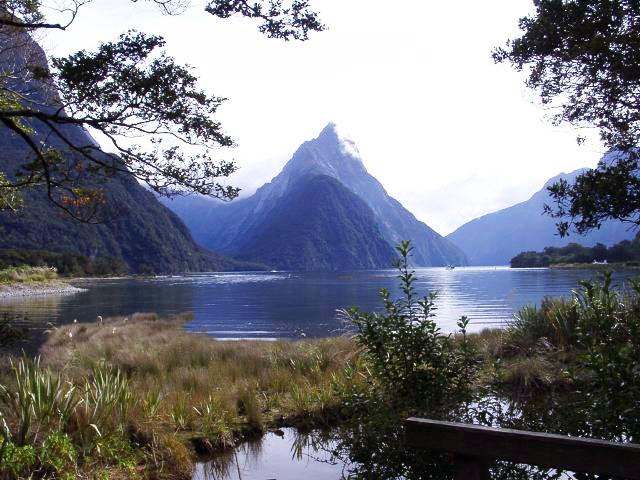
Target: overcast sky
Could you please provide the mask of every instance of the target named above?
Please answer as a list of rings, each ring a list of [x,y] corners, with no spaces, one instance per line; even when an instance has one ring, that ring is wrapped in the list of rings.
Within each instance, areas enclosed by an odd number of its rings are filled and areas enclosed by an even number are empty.
[[[242,169],[230,179],[247,195],[276,175],[303,141],[313,138],[332,120],[356,142],[368,170],[408,209],[443,235],[473,218],[525,200],[555,174],[596,164],[604,150],[593,133],[585,145],[577,146],[575,128],[551,126],[547,114],[523,83],[524,77],[505,65],[494,65],[490,51],[518,33],[517,20],[532,8],[532,0],[442,1],[410,0],[315,0],[314,5],[328,29],[305,42],[271,40],[258,33],[255,23],[244,19],[218,20],[203,12],[203,0],[192,0],[189,10],[177,17],[162,16],[154,5],[126,0],[96,0],[83,8],[74,25],[66,32],[51,32],[44,40],[49,54],[62,55],[84,48],[90,49],[132,28],[166,37],[168,53],[193,67],[205,91],[228,98],[218,117],[239,147],[218,154],[235,159]]]

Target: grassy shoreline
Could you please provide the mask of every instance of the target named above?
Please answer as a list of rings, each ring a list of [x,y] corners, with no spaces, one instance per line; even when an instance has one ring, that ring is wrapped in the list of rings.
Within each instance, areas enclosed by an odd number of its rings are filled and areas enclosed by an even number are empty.
[[[126,386],[125,405],[109,407],[112,415],[117,409],[122,418],[119,427],[111,426],[116,434],[92,439],[95,443],[85,454],[80,469],[73,472],[74,478],[93,478],[106,474],[111,478],[130,476],[145,478],[190,478],[194,462],[199,456],[215,454],[268,431],[284,427],[307,429],[335,426],[348,419],[344,399],[365,391],[373,380],[362,351],[355,339],[343,336],[308,340],[267,342],[258,340],[222,342],[208,336],[186,332],[182,326],[191,319],[189,313],[161,319],[156,314],[137,314],[107,319],[102,323],[69,324],[52,330],[39,350],[40,366],[78,391],[90,391],[90,381],[99,371],[114,383]],[[534,360],[530,366],[521,359],[507,360],[500,375],[496,374],[494,361],[497,356],[509,357],[502,351],[507,331],[494,329],[467,336],[482,355],[483,371],[480,382],[499,382],[518,392],[544,388],[561,378]],[[0,385],[14,385],[8,359],[18,365],[20,358],[13,356],[0,361]],[[96,448],[113,453],[93,458],[89,451]],[[80,415],[102,418],[100,413],[89,414],[85,412]]]
[[[55,268],[45,267],[19,266],[17,267],[11,267],[3,269],[0,269],[0,285],[32,284],[34,283],[39,284],[58,280],[57,270]]]
[[[59,277],[55,268],[47,267],[39,267],[22,266],[18,267],[11,267],[0,270],[0,298],[52,295],[68,294],[77,293],[85,290],[71,285]]]
[[[264,342],[260,341],[219,342],[207,336],[188,333],[182,327],[191,317],[185,314],[163,320],[152,314],[137,314],[132,316],[107,319],[101,324],[71,324],[53,330],[40,349],[40,369],[45,369],[78,392],[91,390],[90,384],[98,371],[117,389],[118,382],[126,382],[126,399],[115,400],[109,411],[121,415],[120,425],[112,425],[99,413],[82,412],[92,402],[86,399],[69,421],[74,427],[67,434],[76,442],[90,431],[85,417],[98,417],[108,425],[96,424],[101,431],[112,428],[115,433],[91,440],[96,444],[76,455],[83,458],[80,469],[73,472],[74,478],[90,478],[104,474],[114,478],[135,475],[145,478],[190,478],[195,457],[233,447],[243,440],[280,427],[317,428],[333,425],[341,419],[340,392],[354,387],[361,364],[359,352],[353,341],[343,337],[305,341]],[[0,365],[0,385],[16,385],[6,358]],[[96,448],[104,452],[113,449],[115,455],[94,459]],[[9,413],[6,420],[16,430]],[[13,356],[12,362],[17,365],[21,360]],[[89,410],[104,408],[94,404]]]

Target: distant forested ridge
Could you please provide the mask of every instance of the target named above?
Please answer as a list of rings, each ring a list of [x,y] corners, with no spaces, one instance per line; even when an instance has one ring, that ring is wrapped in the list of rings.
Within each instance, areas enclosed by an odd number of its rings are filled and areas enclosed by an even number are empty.
[[[415,266],[467,265],[467,259],[461,250],[417,218],[386,192],[382,184],[368,172],[354,143],[340,133],[335,124],[329,123],[316,138],[303,143],[278,175],[260,188],[250,197],[229,203],[224,203],[196,197],[163,201],[182,218],[202,245],[235,257],[265,263],[279,269],[327,270],[390,268],[395,246],[403,240],[411,240],[414,247],[412,260]]]
[[[238,263],[200,247],[194,242],[189,231],[179,218],[129,175],[117,174],[99,184],[103,191],[111,214],[98,224],[83,223],[71,218],[50,202],[44,186],[32,188],[24,192],[24,206],[14,211],[0,211],[0,249],[37,250],[120,262],[127,272],[165,273],[246,268]],[[33,153],[17,134],[6,127],[0,127],[0,170],[10,178],[24,165],[34,161]],[[30,124],[34,137],[63,152],[63,160],[72,166],[83,166],[83,160],[69,151],[68,147],[41,122],[35,119]],[[84,128],[74,125],[57,126],[77,145],[95,145],[95,141]],[[43,102],[51,101],[52,95],[35,82],[23,87]],[[25,33],[24,37],[25,47],[46,64],[46,57],[40,46]],[[13,61],[5,55],[1,61]],[[16,57],[15,61],[24,61]]]
[[[511,259],[510,264],[512,268],[524,268],[547,267],[560,264],[583,264],[596,262],[625,263],[632,265],[640,265],[640,234],[632,240],[625,240],[610,247],[600,244],[590,247],[586,247],[576,243],[571,243],[564,247],[546,247],[542,252],[529,251],[521,253]]]

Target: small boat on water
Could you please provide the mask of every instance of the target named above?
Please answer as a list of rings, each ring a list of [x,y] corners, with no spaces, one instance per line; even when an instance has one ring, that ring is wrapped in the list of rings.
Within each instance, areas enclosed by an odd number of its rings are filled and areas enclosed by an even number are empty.
[[[456,267],[452,265],[448,265],[444,268],[447,270],[454,270],[455,268]]]

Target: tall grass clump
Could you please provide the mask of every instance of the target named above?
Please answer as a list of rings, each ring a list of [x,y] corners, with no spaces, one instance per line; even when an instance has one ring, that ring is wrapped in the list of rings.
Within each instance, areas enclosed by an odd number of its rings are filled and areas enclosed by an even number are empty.
[[[16,267],[11,267],[4,269],[0,269],[0,284],[28,283],[41,282],[46,282],[58,278],[57,270],[52,267],[43,267],[20,266]]]
[[[127,413],[134,401],[127,381],[119,371],[104,367],[95,369],[91,377],[81,383],[65,377],[63,373],[42,365],[40,358],[33,360],[23,357],[16,361],[11,360],[12,376],[0,385],[0,478],[77,478],[81,469],[87,467],[118,465],[133,458],[132,447],[126,434]]]
[[[61,375],[41,366],[39,358],[33,361],[23,357],[15,363],[11,361],[13,376],[11,385],[0,385],[0,478],[12,479],[17,478],[31,478],[35,474],[40,477],[75,478],[76,468],[76,451],[70,437],[65,431],[71,421],[80,402],[75,387],[64,380]]]
[[[74,386],[63,380],[61,375],[41,366],[40,359],[30,360],[24,357],[15,363],[11,360],[11,367],[14,374],[12,386],[0,385],[0,403],[5,411],[13,413],[12,426],[10,438],[18,446],[32,445],[40,441],[43,434],[50,431],[60,431],[70,422],[80,401]]]
[[[88,455],[97,450],[113,439],[123,436],[125,427],[127,423],[127,414],[133,403],[134,399],[128,380],[119,369],[114,368],[104,363],[100,363],[94,367],[90,376],[85,382],[81,402],[75,416],[73,425],[82,454]]]

